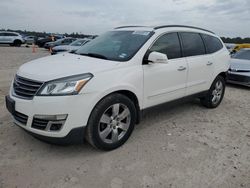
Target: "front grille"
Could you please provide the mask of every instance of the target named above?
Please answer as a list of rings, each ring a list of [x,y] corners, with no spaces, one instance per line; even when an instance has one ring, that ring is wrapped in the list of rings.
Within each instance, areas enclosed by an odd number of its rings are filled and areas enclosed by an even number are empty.
[[[234,81],[241,82],[249,83],[250,81],[250,77],[246,76],[233,74],[229,74],[228,76],[228,80]]]
[[[32,99],[33,97],[37,92],[42,85],[44,83],[36,81],[27,79],[28,78],[19,77],[21,76],[16,75],[14,81],[13,86],[14,92],[17,97],[28,99]]]
[[[27,124],[28,116],[19,112],[15,111],[13,114],[14,119],[18,122],[24,125],[26,125]]]
[[[45,130],[48,124],[49,120],[46,120],[37,118],[33,118],[32,127],[33,128],[41,130]]]

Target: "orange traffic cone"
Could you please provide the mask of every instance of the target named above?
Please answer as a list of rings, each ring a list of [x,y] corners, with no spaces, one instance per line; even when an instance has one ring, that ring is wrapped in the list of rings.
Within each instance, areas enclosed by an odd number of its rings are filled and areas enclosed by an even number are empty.
[[[36,51],[36,49],[34,43],[32,45],[32,53],[35,53]]]

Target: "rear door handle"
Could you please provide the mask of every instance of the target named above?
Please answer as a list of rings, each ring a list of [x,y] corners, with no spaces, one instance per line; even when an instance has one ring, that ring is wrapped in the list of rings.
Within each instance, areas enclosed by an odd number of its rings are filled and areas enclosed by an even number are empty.
[[[178,71],[183,71],[187,69],[186,67],[182,66],[181,65],[178,69]]]
[[[209,66],[213,65],[213,62],[208,61],[207,64]]]

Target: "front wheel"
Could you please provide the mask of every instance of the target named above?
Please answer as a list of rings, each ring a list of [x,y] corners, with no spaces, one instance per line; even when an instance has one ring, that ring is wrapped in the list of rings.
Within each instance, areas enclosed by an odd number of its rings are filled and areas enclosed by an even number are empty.
[[[221,76],[217,76],[217,77],[212,84],[212,85],[209,90],[205,97],[201,98],[201,104],[206,107],[209,108],[215,108],[219,106],[224,96],[225,90],[225,79]]]
[[[128,139],[133,131],[136,120],[136,109],[134,103],[127,97],[121,94],[111,94],[100,101],[93,110],[89,119],[89,120],[86,132],[86,138],[89,143],[95,147],[99,149],[106,150],[112,150],[117,148],[124,144]]]

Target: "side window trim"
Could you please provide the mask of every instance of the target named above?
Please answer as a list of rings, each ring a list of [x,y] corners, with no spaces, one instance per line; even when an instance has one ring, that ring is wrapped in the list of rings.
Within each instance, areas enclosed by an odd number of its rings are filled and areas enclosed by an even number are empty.
[[[182,41],[180,32],[177,32],[178,37],[181,51],[181,58],[186,58],[184,57],[183,48],[183,42]]]
[[[205,41],[202,34],[200,32],[199,34],[200,36],[203,42],[203,43],[205,50],[206,55],[210,54],[208,52],[208,51]]]

